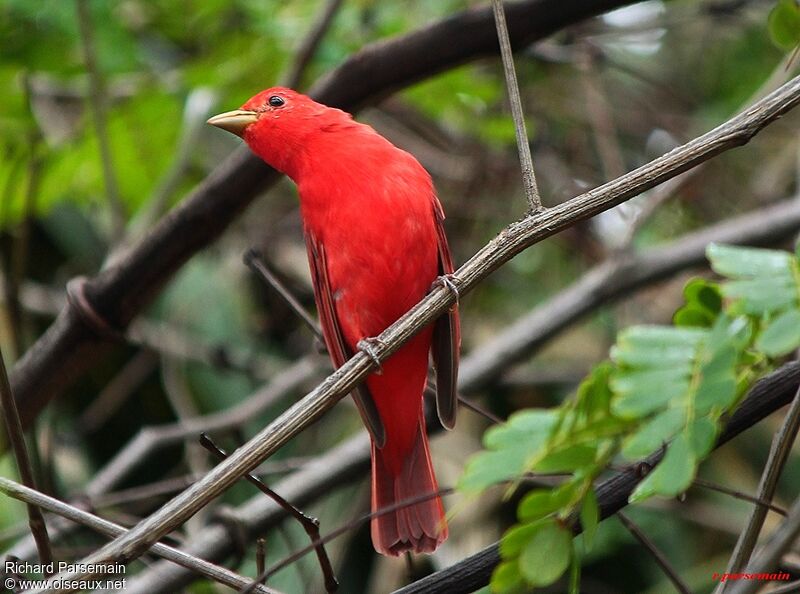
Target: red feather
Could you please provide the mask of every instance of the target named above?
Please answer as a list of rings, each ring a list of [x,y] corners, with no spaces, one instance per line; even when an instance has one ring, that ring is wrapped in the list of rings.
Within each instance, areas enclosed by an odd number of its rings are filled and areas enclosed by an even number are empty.
[[[326,343],[334,364],[338,367],[357,350],[357,344],[362,338],[377,336],[423,297],[439,274],[452,272],[453,267],[442,225],[444,216],[429,175],[411,154],[398,149],[368,126],[353,121],[347,113],[317,103],[289,89],[273,88],[256,95],[241,108],[258,114],[256,121],[245,128],[242,136],[256,154],[297,182],[315,295]],[[424,329],[384,362],[381,374],[371,374],[354,396],[373,439],[372,458],[372,504],[375,511],[407,499],[434,493],[438,490],[429,451],[421,402],[432,348],[437,371],[438,407],[443,423],[450,428],[454,421],[459,339],[458,315],[455,308],[433,326]],[[431,552],[448,536],[441,499],[437,496],[377,517],[371,522],[374,548],[383,554],[398,555],[404,551]]]

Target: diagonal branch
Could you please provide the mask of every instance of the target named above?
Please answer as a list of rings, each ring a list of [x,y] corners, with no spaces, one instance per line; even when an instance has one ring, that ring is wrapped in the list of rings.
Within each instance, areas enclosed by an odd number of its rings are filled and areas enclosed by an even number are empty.
[[[24,485],[32,489],[36,488],[33,471],[17,409],[8,379],[6,368],[3,359],[2,351],[0,351],[0,410],[4,419],[4,424],[14,455],[19,475]],[[40,564],[48,564],[53,561],[51,545],[45,521],[39,507],[28,502],[27,506],[28,520],[31,533],[36,543]]]
[[[88,527],[102,534],[113,537],[126,533],[126,529],[116,524],[5,478],[0,476],[0,492],[31,505],[40,507],[60,516]],[[217,582],[238,589],[251,585],[251,580],[224,568],[213,564],[161,543],[157,543],[150,549],[152,553]],[[251,591],[263,594],[281,594],[275,590],[261,586]]]
[[[771,501],[777,489],[777,484],[788,458],[800,427],[800,387],[779,431],[774,437],[768,458],[758,486],[757,497],[767,501]],[[740,573],[748,563],[755,547],[767,513],[767,508],[760,506],[756,506],[749,517],[747,525],[740,535],[726,569],[726,573]],[[717,592],[724,592],[729,589],[726,582],[720,582]]]
[[[531,215],[510,225],[455,272],[454,281],[461,295],[470,291],[492,272],[528,247],[580,221],[612,207],[726,150],[745,144],[764,127],[800,104],[800,77],[796,77],[736,117],[700,137],[619,178],[552,208]],[[359,352],[305,397],[287,410],[203,478],[121,537],[82,560],[78,567],[84,568],[110,561],[127,562],[140,556],[152,543],[184,522],[230,486],[240,477],[317,420],[369,374],[376,362],[363,352]],[[380,335],[373,352],[378,361],[383,361],[416,333],[448,310],[455,303],[456,295],[448,287],[438,287]],[[57,576],[65,580],[79,579],[84,571],[70,571]],[[96,574],[96,570],[85,573],[90,576]]]

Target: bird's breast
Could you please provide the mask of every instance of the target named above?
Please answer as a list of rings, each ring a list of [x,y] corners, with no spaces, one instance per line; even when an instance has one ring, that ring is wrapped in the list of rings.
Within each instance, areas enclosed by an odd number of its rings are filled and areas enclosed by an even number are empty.
[[[353,345],[361,338],[378,334],[420,300],[429,289],[437,274],[438,266],[438,252],[430,181],[423,178],[415,183],[385,175],[376,175],[371,180],[362,178],[328,188],[326,196],[321,196],[316,188],[301,187],[301,204],[305,228],[323,246],[328,277],[340,324],[347,342]]]

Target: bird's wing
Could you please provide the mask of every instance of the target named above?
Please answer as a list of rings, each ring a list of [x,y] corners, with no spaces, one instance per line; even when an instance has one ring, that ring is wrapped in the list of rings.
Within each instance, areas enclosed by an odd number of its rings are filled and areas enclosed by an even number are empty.
[[[460,338],[460,324],[457,302],[448,312],[437,319],[434,326],[432,347],[434,364],[436,368],[437,395],[436,399],[438,416],[443,426],[448,429],[452,429],[455,425],[457,405],[457,377],[459,360]],[[439,261],[439,275],[451,274],[454,269],[452,258],[444,231],[444,214],[438,199],[434,198],[434,209]]]
[[[327,348],[336,368],[344,364],[353,354],[351,350],[345,343],[337,316],[333,297],[327,271],[324,248],[307,229],[306,234],[309,261],[318,313]],[[362,384],[354,389],[352,394],[363,421],[378,448],[384,447],[386,440],[386,431],[375,404],[366,384]]]

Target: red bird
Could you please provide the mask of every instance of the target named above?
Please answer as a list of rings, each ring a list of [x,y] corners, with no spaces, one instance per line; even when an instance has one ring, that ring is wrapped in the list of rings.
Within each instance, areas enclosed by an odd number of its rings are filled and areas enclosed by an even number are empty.
[[[378,335],[421,299],[439,277],[446,285],[454,267],[442,226],[444,215],[428,173],[412,155],[394,146],[371,127],[354,121],[348,113],[326,106],[290,89],[274,87],[255,95],[238,110],[216,115],[208,123],[241,136],[254,153],[267,163],[290,177],[298,186],[303,224],[316,301],[327,348],[337,368],[360,349],[370,354],[370,338]],[[381,365],[353,394],[372,441],[372,508],[374,512],[403,501],[438,491],[430,456],[422,406],[431,352],[437,373],[437,410],[443,426],[452,428],[455,421],[459,331],[459,319],[455,308],[415,336]],[[448,534],[441,500],[438,496],[377,516],[372,519],[371,530],[375,550],[386,555],[398,555],[405,551],[432,553]]]

